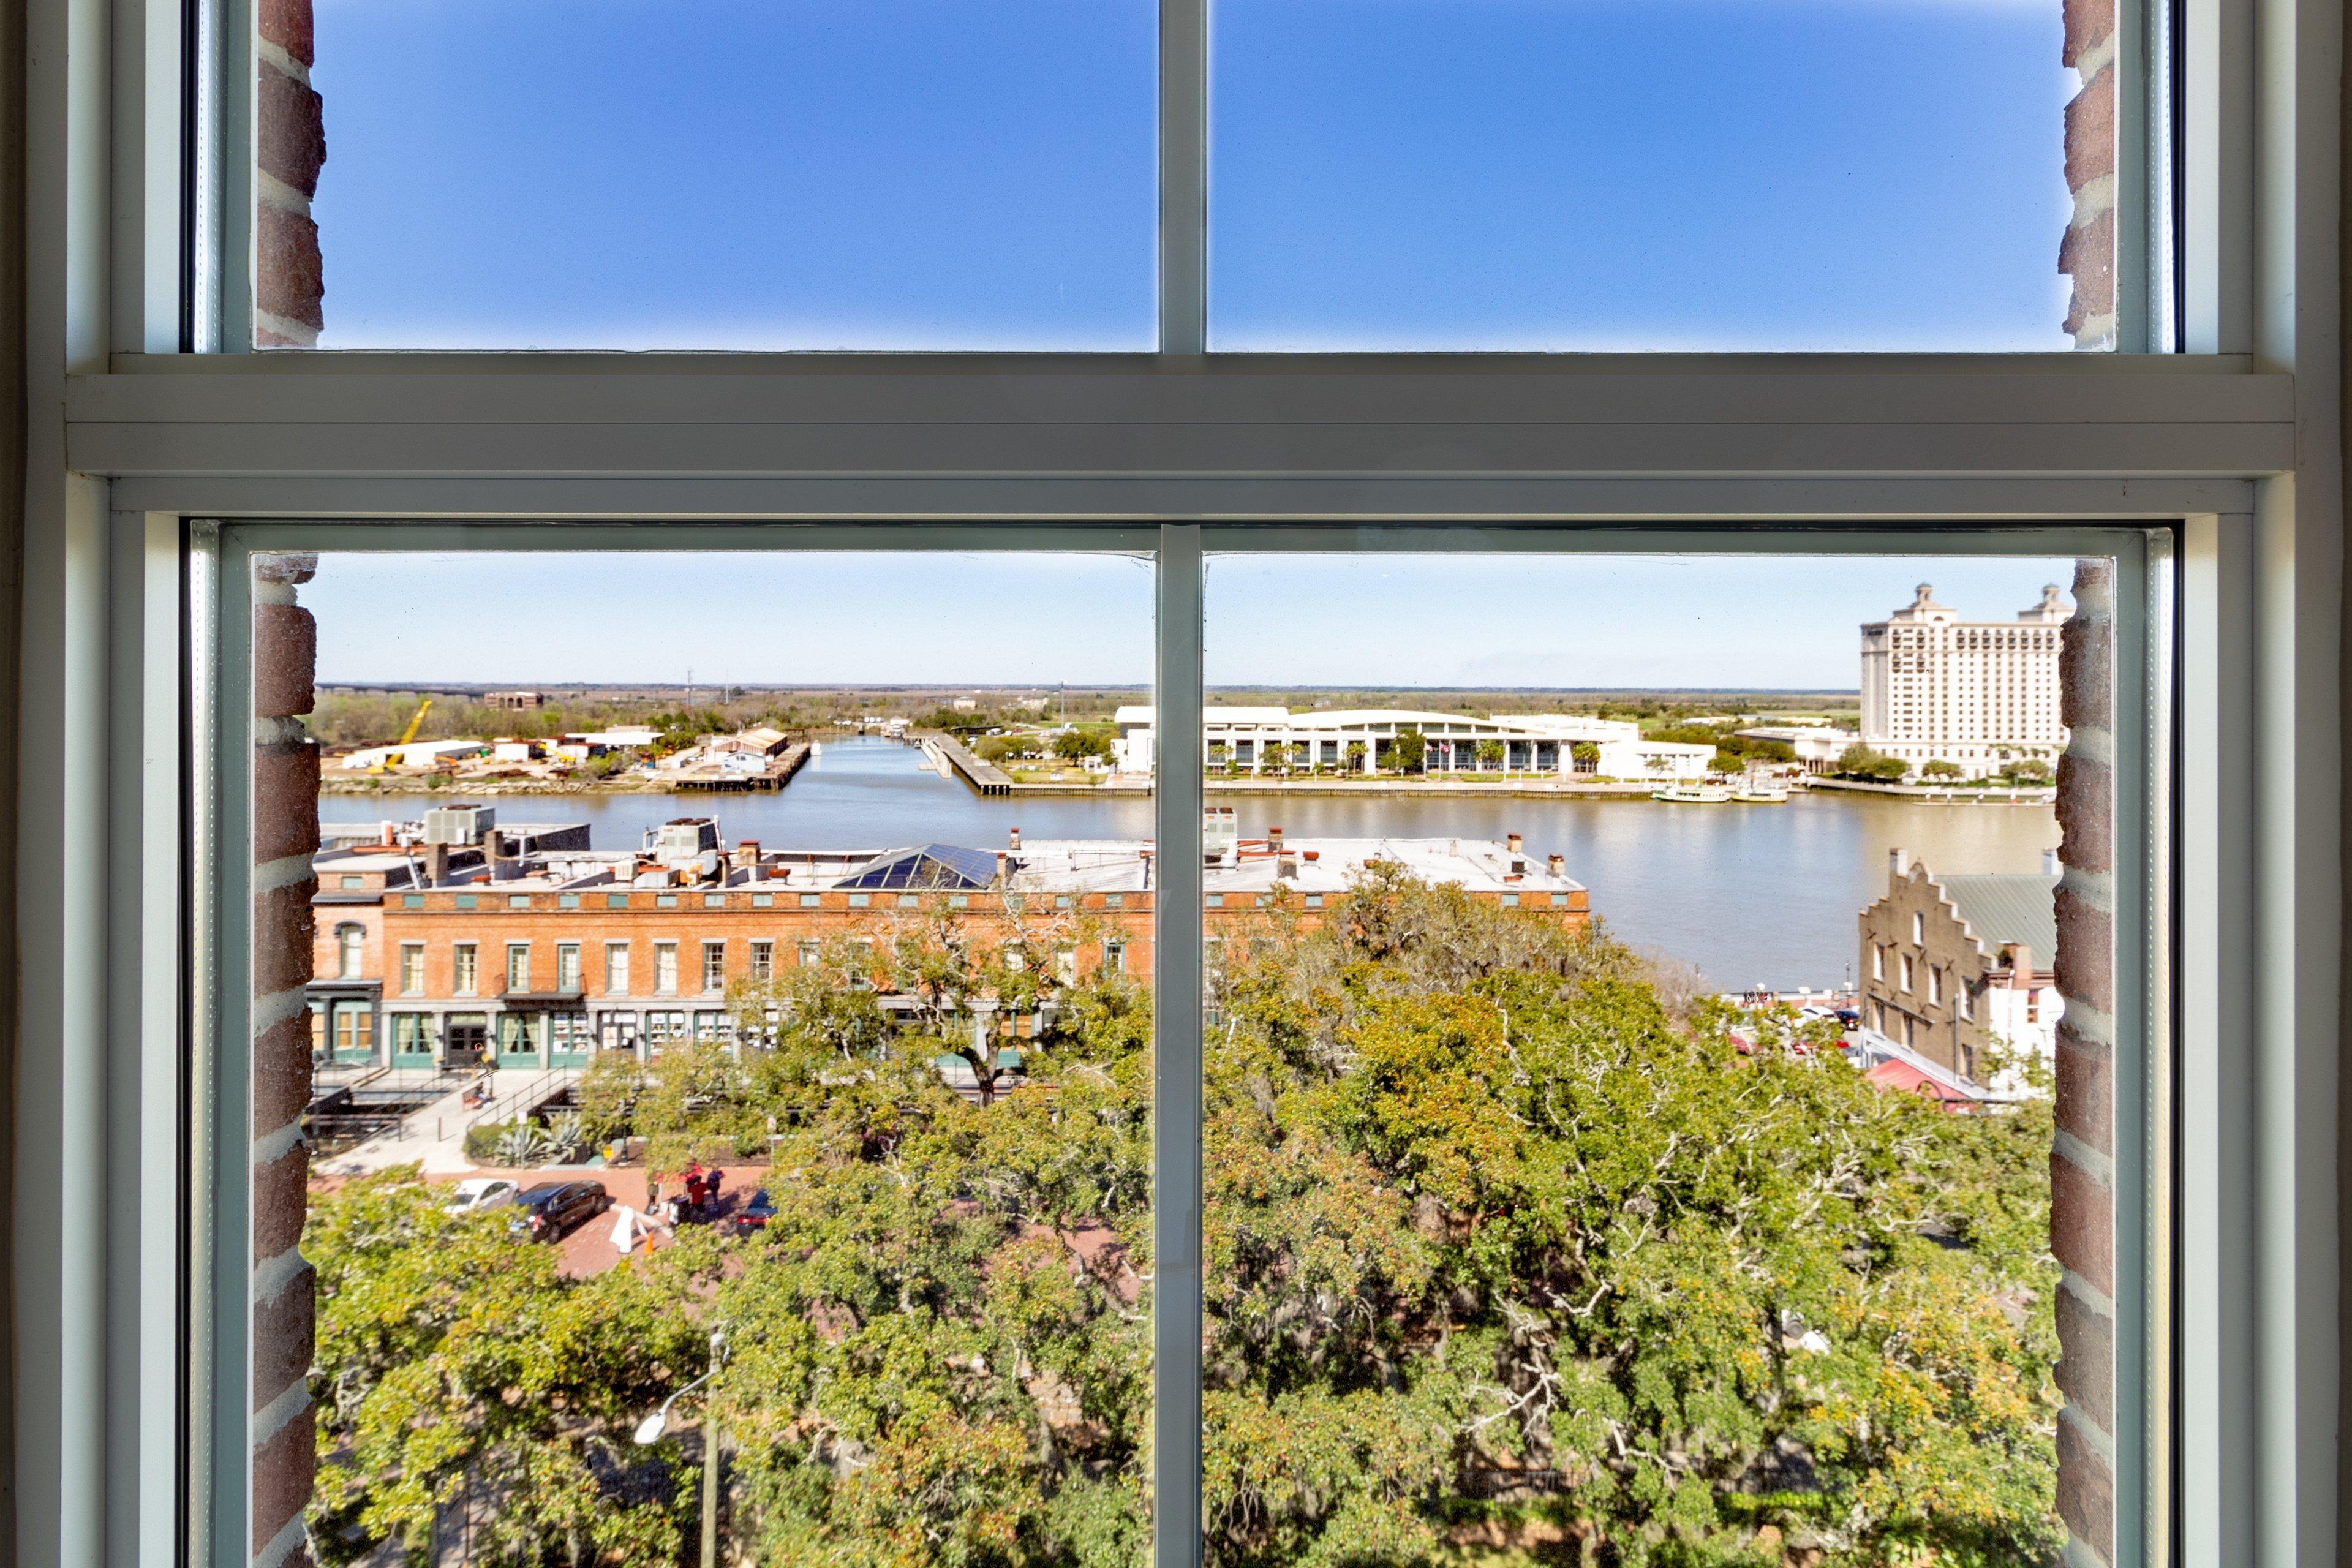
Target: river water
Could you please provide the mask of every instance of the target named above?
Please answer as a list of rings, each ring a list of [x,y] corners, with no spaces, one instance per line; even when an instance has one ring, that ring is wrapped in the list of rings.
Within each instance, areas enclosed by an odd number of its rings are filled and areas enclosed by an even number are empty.
[[[1823,986],[1853,979],[1859,910],[1885,890],[1888,850],[1900,846],[1939,873],[2034,872],[2059,837],[2053,807],[2017,805],[1946,805],[1823,791],[1778,805],[1673,805],[1643,800],[1462,799],[1390,796],[1290,796],[1218,794],[1213,802],[1235,807],[1241,833],[1254,837],[1277,823],[1294,837],[1500,837],[1518,830],[1532,855],[1563,854],[1568,875],[1590,888],[1593,910],[1622,940],[1692,963],[1719,988]],[[646,827],[682,814],[716,816],[723,839],[754,838],[769,848],[887,847],[935,841],[992,849],[1017,826],[1027,838],[1150,837],[1153,804],[1147,796],[986,798],[917,766],[914,749],[881,740],[831,741],[783,791],[772,794],[681,796],[636,795],[496,797],[502,823],[589,821],[598,848],[634,847]],[[323,796],[321,816],[332,823],[419,817],[425,807],[463,795]]]

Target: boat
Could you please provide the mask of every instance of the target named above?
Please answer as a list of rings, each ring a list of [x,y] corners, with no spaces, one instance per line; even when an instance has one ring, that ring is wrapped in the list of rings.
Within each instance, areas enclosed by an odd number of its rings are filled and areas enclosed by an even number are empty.
[[[1787,784],[1767,780],[1750,778],[1742,780],[1731,788],[1729,798],[1732,802],[1749,804],[1784,804],[1790,798]]]
[[[1651,799],[1664,802],[1691,804],[1712,804],[1724,803],[1732,799],[1732,791],[1726,785],[1678,784],[1666,786],[1653,793]]]

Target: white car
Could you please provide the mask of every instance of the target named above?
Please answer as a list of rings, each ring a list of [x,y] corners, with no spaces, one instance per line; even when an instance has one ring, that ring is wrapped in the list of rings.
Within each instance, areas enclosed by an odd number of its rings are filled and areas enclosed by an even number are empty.
[[[473,1178],[458,1183],[454,1191],[454,1200],[445,1205],[445,1213],[454,1215],[472,1215],[508,1205],[513,1202],[518,1186],[514,1181],[494,1178]]]

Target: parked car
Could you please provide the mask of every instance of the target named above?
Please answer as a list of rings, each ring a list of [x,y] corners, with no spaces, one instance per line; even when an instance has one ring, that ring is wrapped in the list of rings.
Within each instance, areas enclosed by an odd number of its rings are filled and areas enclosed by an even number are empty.
[[[608,1209],[611,1199],[602,1185],[590,1180],[540,1184],[520,1191],[513,1198],[514,1214],[509,1223],[509,1232],[534,1240],[556,1240],[577,1225]]]
[[[745,1206],[729,1217],[727,1222],[735,1235],[742,1236],[763,1230],[777,1211],[767,1189],[763,1187],[755,1191]]]
[[[516,1182],[500,1178],[471,1178],[459,1183],[453,1190],[452,1201],[444,1205],[444,1213],[454,1215],[476,1214],[512,1205],[519,1188]]]

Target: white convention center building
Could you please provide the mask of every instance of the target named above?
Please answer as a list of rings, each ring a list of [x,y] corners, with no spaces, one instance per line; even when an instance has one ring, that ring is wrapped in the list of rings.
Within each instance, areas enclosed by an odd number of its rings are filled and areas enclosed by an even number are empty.
[[[1633,780],[1687,781],[1704,778],[1716,750],[1712,745],[1648,741],[1634,722],[1562,714],[1473,716],[1398,709],[1292,712],[1282,707],[1211,707],[1204,709],[1203,737],[1208,764],[1255,773],[1270,770],[1381,773],[1395,767],[1394,746],[1400,732],[1418,731],[1424,743],[1423,768],[1431,774],[1482,772],[1593,776]],[[1150,705],[1118,708],[1115,763],[1121,773],[1149,774],[1154,762],[1155,711]]]

